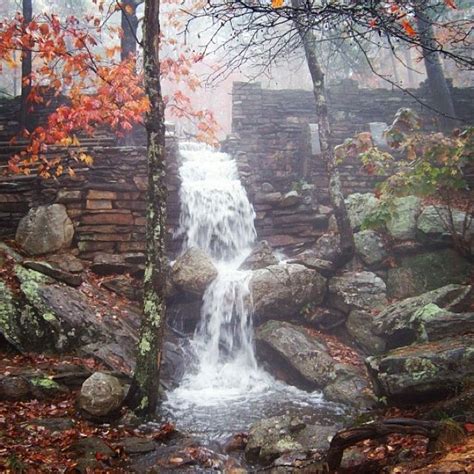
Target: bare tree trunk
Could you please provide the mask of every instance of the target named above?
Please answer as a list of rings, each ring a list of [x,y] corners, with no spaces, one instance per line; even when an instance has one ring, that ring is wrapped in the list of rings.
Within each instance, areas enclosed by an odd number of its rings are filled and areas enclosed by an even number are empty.
[[[31,91],[32,56],[31,50],[23,47],[22,54],[22,73],[21,98],[20,121],[20,125],[22,129],[27,128],[28,106],[28,97]],[[32,0],[24,0],[22,5],[24,24],[25,26],[31,23],[33,14],[32,4]]]
[[[121,25],[123,33],[121,40],[121,59],[122,61],[128,58],[131,54],[136,55],[137,41],[138,19],[136,13],[137,6],[143,2],[135,0],[126,0],[122,2]]]
[[[145,18],[143,30],[144,44],[144,59],[145,89],[150,102],[150,109],[146,116],[145,123],[147,134],[147,155],[148,173],[146,247],[147,255],[144,278],[144,293],[143,312],[134,378],[126,402],[136,409],[138,413],[152,417],[157,410],[159,385],[159,376],[163,330],[165,319],[165,278],[166,258],[165,254],[166,212],[165,157],[165,141],[164,108],[161,91],[159,55],[160,33],[159,13],[160,9],[160,0],[145,0]]]
[[[456,116],[450,89],[446,80],[437,48],[432,23],[427,12],[418,7],[415,12],[418,30],[420,37],[420,43],[422,47],[424,60],[431,97],[433,105],[440,114],[438,119],[439,127],[443,130],[449,130],[456,126],[457,122],[452,118]]]
[[[404,52],[406,65],[407,72],[408,84],[407,84],[409,88],[413,88],[415,83],[414,79],[413,70],[413,63],[411,54],[411,50],[409,46],[408,46],[404,48]]]
[[[340,259],[337,263],[341,266],[351,259],[354,253],[354,240],[352,228],[348,216],[345,204],[341,181],[335,158],[333,147],[330,144],[331,132],[326,97],[324,73],[322,71],[316,55],[316,39],[312,31],[307,28],[296,19],[295,24],[301,38],[305,53],[307,63],[311,76],[316,106],[316,111],[319,130],[322,157],[326,164],[327,170],[329,177],[329,194],[340,236],[342,254]],[[292,6],[296,9],[300,9],[304,8],[300,0],[292,0]]]

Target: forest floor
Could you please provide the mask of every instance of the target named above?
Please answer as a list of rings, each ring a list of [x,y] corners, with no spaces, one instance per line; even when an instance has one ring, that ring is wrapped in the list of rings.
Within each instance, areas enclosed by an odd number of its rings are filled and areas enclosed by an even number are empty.
[[[235,457],[226,455],[224,446],[221,455],[198,445],[177,432],[171,424],[167,423],[142,426],[133,423],[133,416],[126,412],[119,422],[98,424],[85,420],[75,405],[79,387],[48,397],[40,397],[22,401],[5,401],[0,403],[0,471],[9,473],[58,472],[91,472],[101,473],[144,472],[154,464],[156,472],[178,471],[214,468],[235,474],[256,471],[240,467],[239,454],[235,452]],[[354,466],[340,471],[346,473],[368,473],[387,472],[392,474],[474,473],[474,425],[467,424],[463,427],[469,433],[465,439],[433,455],[426,455],[426,440],[416,436],[393,435],[382,441],[365,441],[358,445],[359,467]],[[95,360],[72,357],[48,357],[40,355],[31,356],[17,355],[10,352],[0,352],[0,377],[18,375],[40,370],[54,379],[59,374],[86,370],[91,371],[103,369]],[[390,408],[383,415],[388,417],[416,416],[418,412]],[[145,458],[152,449],[156,453],[150,458]]]

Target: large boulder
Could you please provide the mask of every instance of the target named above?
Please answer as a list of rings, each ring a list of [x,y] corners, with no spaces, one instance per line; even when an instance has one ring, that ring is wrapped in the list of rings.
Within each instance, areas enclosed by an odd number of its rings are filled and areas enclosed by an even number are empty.
[[[297,264],[280,264],[254,271],[251,276],[249,286],[255,315],[259,320],[272,318],[277,319],[299,314],[298,313],[304,305],[311,303],[321,304],[326,292],[326,279],[316,271]]]
[[[468,262],[452,249],[445,249],[437,251],[428,252],[412,256],[403,257],[398,267],[389,269],[387,277],[387,293],[389,297],[399,299],[418,295],[425,292],[450,284],[459,284],[467,282],[469,279],[472,267]]]
[[[256,245],[240,267],[240,270],[255,270],[264,268],[269,266],[278,264],[278,260],[275,256],[271,247],[267,241],[261,241]]]
[[[79,407],[87,414],[95,418],[102,418],[117,413],[122,404],[125,395],[123,386],[117,378],[111,375],[100,372],[96,372],[83,382],[78,400]]]
[[[282,378],[287,382],[307,390],[321,390],[328,399],[365,409],[373,403],[368,382],[364,375],[354,367],[347,364],[340,363],[331,356],[327,345],[323,338],[303,327],[280,321],[268,321],[256,330],[256,345],[258,357],[263,360],[269,370],[277,377]]]
[[[369,266],[378,265],[386,259],[388,255],[383,238],[376,232],[372,230],[364,230],[354,234],[354,240],[356,252],[361,258],[365,264]]]
[[[321,259],[320,254],[313,249],[307,249],[297,254],[286,262],[291,263],[295,263],[303,265],[308,268],[313,269],[317,271],[324,276],[333,276],[335,269],[335,265],[330,261]]]
[[[348,313],[354,309],[364,309],[366,310],[379,309],[386,305],[387,301],[386,296],[386,286],[383,280],[374,273],[366,271],[360,272],[346,272],[340,276],[334,277],[329,280],[329,301],[332,306],[346,313]]]
[[[431,241],[443,241],[450,239],[450,230],[446,225],[452,217],[455,232],[462,233],[466,217],[466,213],[460,210],[454,209],[451,212],[451,216],[448,208],[441,206],[427,206],[421,213],[417,220],[417,228],[420,234]],[[469,226],[466,231],[469,238],[474,232],[474,221],[471,221]]]
[[[390,218],[386,224],[387,230],[390,236],[398,240],[411,240],[416,238],[417,217],[420,213],[421,207],[421,200],[415,196],[407,196],[396,198],[392,201],[393,207]]]
[[[30,255],[38,255],[51,253],[55,251],[69,247],[72,241],[74,234],[74,226],[66,211],[65,205],[59,204],[53,204],[32,208],[28,213],[19,223],[16,234],[16,240],[23,249]]]
[[[378,396],[385,397],[391,402],[415,402],[426,401],[426,397],[442,397],[449,393],[454,393],[460,386],[467,386],[474,381],[474,338],[472,334],[460,337],[448,338],[440,341],[413,345],[396,349],[384,355],[369,357],[366,362]]]
[[[405,346],[417,341],[433,340],[443,337],[444,330],[446,336],[463,332],[473,328],[472,314],[460,315],[449,311],[461,306],[469,306],[471,287],[459,285],[448,285],[433,291],[392,304],[379,313],[373,320],[372,330],[375,335],[385,340],[387,349]]]
[[[324,453],[329,447],[329,442],[332,437],[337,432],[338,427],[334,425],[327,426],[311,424],[307,424],[297,417],[293,417],[288,415],[282,415],[261,420],[253,424],[250,428],[248,438],[248,442],[245,449],[245,456],[248,462],[267,465],[283,455],[292,452],[298,452],[303,453],[310,450]]]
[[[217,276],[217,270],[211,260],[201,249],[193,247],[189,249],[179,257],[178,257],[173,266],[171,272],[171,277],[176,287],[180,290],[196,296],[201,297],[209,285]]]
[[[355,193],[348,196],[345,201],[347,211],[351,224],[354,229],[360,228],[366,219],[379,205],[379,201],[373,193]]]

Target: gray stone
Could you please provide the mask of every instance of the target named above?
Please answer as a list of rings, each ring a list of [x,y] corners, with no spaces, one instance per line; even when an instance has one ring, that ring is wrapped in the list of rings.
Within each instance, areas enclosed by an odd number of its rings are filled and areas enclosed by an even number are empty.
[[[339,258],[342,252],[340,246],[340,239],[339,235],[335,234],[324,234],[317,240],[313,250],[316,257],[323,260],[334,262]]]
[[[182,291],[201,297],[209,285],[217,275],[217,270],[209,257],[201,250],[197,248],[190,248],[175,261],[171,271],[171,276],[174,283],[177,288]]]
[[[121,406],[124,399],[124,389],[120,382],[116,377],[100,372],[95,372],[82,385],[78,400],[80,409],[92,416],[99,418],[108,416],[118,411]]]
[[[261,269],[267,267],[271,265],[275,265],[279,262],[275,256],[271,247],[267,241],[261,241],[255,246],[249,255],[241,265],[239,269],[242,270],[254,270]]]
[[[417,221],[417,229],[424,235],[432,239],[440,239],[449,237],[450,233],[450,228],[445,224],[450,221],[450,217],[448,209],[442,206],[427,206],[420,214]],[[454,228],[458,233],[462,233],[466,213],[456,209],[452,209],[452,217],[454,224]],[[471,236],[474,232],[474,221],[471,221],[470,225],[467,229],[467,237]]]
[[[386,225],[388,232],[394,239],[401,240],[406,240],[415,239],[416,235],[417,218],[420,213],[421,205],[421,200],[415,196],[407,196],[393,199],[393,209],[391,213],[391,216]]]
[[[310,450],[322,453],[326,451],[329,447],[329,442],[332,437],[337,432],[338,426],[328,426],[304,423],[301,419],[287,415],[283,415],[261,420],[255,423],[250,427],[247,445],[245,449],[245,456],[248,461],[254,463],[268,464],[283,455],[295,451],[302,452]]]
[[[249,287],[255,315],[258,319],[283,318],[298,314],[303,306],[310,303],[321,304],[326,292],[326,279],[317,272],[298,264],[280,264],[261,269],[253,272],[249,282]]]
[[[157,446],[156,442],[152,440],[144,438],[136,437],[130,437],[122,440],[120,443],[123,447],[125,453],[132,455],[148,453],[155,450]]]
[[[360,228],[369,214],[375,210],[379,204],[379,200],[371,193],[355,193],[348,196],[345,201],[347,211],[351,224],[354,229]]]
[[[385,351],[385,342],[383,338],[375,335],[373,331],[374,325],[374,316],[366,311],[358,310],[352,310],[350,313],[346,321],[346,327],[348,332],[355,340],[360,347],[369,355],[379,354]]]
[[[450,284],[459,284],[468,282],[472,266],[455,251],[451,249],[438,250],[440,251],[428,252],[402,258],[399,267],[389,269],[387,279],[387,293],[390,298],[404,298],[418,295],[425,292]]]
[[[294,206],[298,204],[302,201],[302,196],[298,194],[298,192],[294,190],[289,192],[284,195],[279,203],[280,208],[281,207],[290,207]]]
[[[471,287],[459,285],[448,285],[433,291],[395,303],[389,306],[374,317],[373,328],[374,334],[384,339],[388,348],[395,348],[411,344],[417,340],[423,340],[429,337],[424,328],[427,320],[429,328],[436,324],[436,319],[439,318],[441,324],[445,325],[446,311],[464,306],[468,306],[471,299],[470,295]],[[459,316],[453,317],[452,326],[461,329],[463,324],[458,321]],[[436,329],[432,328],[431,333],[435,333]],[[451,317],[447,315],[448,322]],[[466,324],[470,318],[468,316]]]
[[[338,277],[334,277],[329,280],[329,301],[332,306],[346,313],[348,313],[354,309],[364,309],[368,310],[380,308],[387,304],[386,293],[386,286],[382,279],[372,272],[363,271],[361,272],[347,272]]]
[[[287,382],[308,390],[322,389],[327,399],[360,408],[366,408],[373,405],[374,399],[370,395],[370,389],[367,379],[352,366],[338,362],[330,356],[327,345],[323,338],[309,333],[307,329],[289,323],[278,321],[269,321],[257,329],[256,336],[257,355],[263,360],[276,377],[282,378]]]
[[[461,386],[467,386],[474,381],[474,338],[473,334],[455,338],[449,338],[433,343],[416,344],[396,349],[384,355],[369,357],[366,361],[370,375],[373,379],[376,392],[378,396],[386,397],[389,402],[419,402],[433,396],[442,397],[449,393],[453,393]]]
[[[27,378],[20,376],[2,376],[0,379],[0,401],[21,401],[30,398],[31,392],[31,386]]]
[[[26,253],[33,255],[38,255],[45,254],[69,247],[72,241],[74,234],[74,226],[66,211],[65,205],[57,204],[34,207],[28,213],[20,222],[16,234],[16,240]]]
[[[388,256],[383,239],[378,233],[372,230],[364,230],[354,234],[354,239],[356,251],[363,261],[366,264],[370,266],[380,264]]]
[[[49,263],[36,261],[24,261],[23,264],[25,267],[39,272],[50,277],[74,287],[80,286],[82,283],[82,276],[80,275],[74,274],[52,267]]]
[[[332,276],[335,270],[335,266],[331,261],[325,260],[318,257],[319,254],[313,249],[308,249],[300,253],[299,253],[292,258],[288,260],[288,263],[295,263],[306,266],[308,268],[316,270],[324,276]]]

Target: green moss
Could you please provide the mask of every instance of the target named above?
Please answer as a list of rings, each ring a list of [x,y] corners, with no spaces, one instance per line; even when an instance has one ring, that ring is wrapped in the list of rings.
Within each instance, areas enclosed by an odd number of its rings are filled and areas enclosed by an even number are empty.
[[[437,367],[428,359],[420,357],[413,357],[405,361],[405,368],[412,378],[417,381],[425,380],[430,379],[435,376],[438,372]]]
[[[47,312],[43,314],[43,319],[48,322],[52,322],[57,321],[56,317],[55,316],[52,312]]]
[[[48,390],[59,390],[60,388],[59,384],[52,380],[46,377],[38,377],[30,379],[30,382],[36,387]]]

